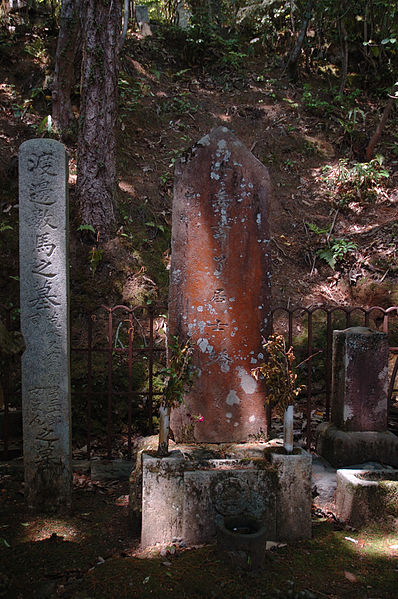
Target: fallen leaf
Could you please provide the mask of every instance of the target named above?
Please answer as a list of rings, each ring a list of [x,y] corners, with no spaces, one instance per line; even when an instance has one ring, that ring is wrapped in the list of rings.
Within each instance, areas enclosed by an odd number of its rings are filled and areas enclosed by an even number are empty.
[[[282,543],[270,541],[267,541],[266,544],[266,550],[272,550],[278,548],[286,547],[287,545],[286,543]]]
[[[127,495],[122,495],[115,500],[115,504],[118,506],[128,506],[129,502],[129,496]]]
[[[346,540],[351,542],[355,544],[358,544],[358,540],[355,539],[350,537],[344,537],[345,539]]]
[[[347,571],[344,571],[344,575],[346,579],[353,583],[359,582],[356,576],[352,573]]]

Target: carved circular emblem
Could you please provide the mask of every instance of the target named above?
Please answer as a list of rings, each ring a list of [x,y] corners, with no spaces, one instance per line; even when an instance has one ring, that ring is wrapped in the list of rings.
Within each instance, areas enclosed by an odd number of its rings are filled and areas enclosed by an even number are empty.
[[[211,493],[214,506],[217,512],[225,516],[238,515],[245,509],[249,500],[249,496],[250,492],[247,484],[236,477],[232,476],[214,482]]]

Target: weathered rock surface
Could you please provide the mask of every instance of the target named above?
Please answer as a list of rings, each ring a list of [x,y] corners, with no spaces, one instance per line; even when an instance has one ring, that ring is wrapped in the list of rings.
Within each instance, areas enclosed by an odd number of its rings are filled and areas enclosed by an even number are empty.
[[[386,334],[363,327],[353,327],[340,331],[333,331],[333,381],[332,422],[339,428],[346,431],[387,431],[388,358],[389,352],[388,338]]]
[[[172,239],[172,257],[169,308],[169,331],[183,342],[190,338],[194,351],[193,359],[198,375],[184,405],[172,412],[171,426],[177,442],[191,441],[208,442],[239,442],[266,430],[265,393],[261,383],[252,378],[250,372],[262,359],[262,337],[269,335],[270,287],[270,258],[268,216],[269,184],[268,171],[227,128],[219,127],[201,139],[176,166],[173,212]],[[198,422],[190,416],[200,415],[204,417],[204,422]]]
[[[36,509],[53,511],[70,508],[72,484],[71,451],[71,425],[69,351],[69,314],[68,281],[69,277],[68,240],[67,161],[64,146],[56,141],[48,139],[34,139],[21,144],[19,155],[20,262],[21,327],[27,348],[22,357],[22,395],[24,442],[25,490],[28,505]]]

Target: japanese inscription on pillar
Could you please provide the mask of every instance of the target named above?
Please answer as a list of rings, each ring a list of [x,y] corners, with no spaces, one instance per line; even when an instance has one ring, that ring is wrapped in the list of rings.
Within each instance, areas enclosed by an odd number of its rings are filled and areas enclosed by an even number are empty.
[[[266,430],[265,395],[262,385],[251,376],[250,371],[262,358],[262,337],[269,335],[270,317],[270,258],[268,216],[269,182],[268,171],[227,128],[219,127],[200,140],[176,166],[173,207],[171,275],[169,305],[169,330],[182,341],[190,338],[194,349],[193,360],[198,374],[183,406],[172,411],[171,426],[177,441],[222,442],[243,441],[254,435]],[[190,419],[190,415],[204,415],[203,423]]]
[[[24,444],[25,488],[28,504],[32,507],[54,510],[69,507],[71,499],[70,383],[69,360],[68,253],[67,161],[64,146],[57,141],[48,139],[29,140],[21,145],[19,153],[20,259],[21,327],[26,346],[22,359],[22,381]]]

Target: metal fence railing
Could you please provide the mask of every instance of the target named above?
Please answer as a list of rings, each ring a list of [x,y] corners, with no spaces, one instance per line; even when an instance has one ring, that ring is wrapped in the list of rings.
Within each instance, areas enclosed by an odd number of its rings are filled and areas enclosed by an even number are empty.
[[[367,308],[361,307],[335,306],[331,307],[316,305],[318,306],[289,308],[281,307],[276,308],[272,311],[273,325],[273,331],[286,334],[288,346],[293,346],[296,353],[301,350],[300,360],[305,360],[306,406],[306,444],[309,449],[312,442],[311,421],[314,370],[318,362],[318,374],[323,378],[324,384],[325,410],[326,421],[330,419],[332,370],[332,350],[333,330],[347,328],[351,326],[364,326],[380,330],[388,334],[390,345],[390,355],[394,361],[388,392],[388,406],[391,407],[398,366],[398,306],[393,306],[385,309],[377,306]]]
[[[109,459],[116,456],[131,459],[133,436],[137,434],[152,434],[156,425],[157,414],[156,403],[162,394],[161,371],[166,364],[166,306],[102,306],[88,315],[78,310],[71,314],[71,358],[73,437],[74,442],[85,447],[85,455],[90,458],[97,450],[99,438],[102,452]],[[306,444],[309,449],[312,443],[311,420],[315,391],[322,399],[326,420],[330,417],[332,348],[333,330],[362,325],[385,331],[389,336],[391,364],[389,391],[389,405],[393,404],[398,367],[398,307],[356,307],[338,306],[330,307],[318,305],[310,307],[278,307],[272,310],[273,331],[284,335],[289,346],[293,346],[298,362],[304,362],[298,374],[306,386],[304,401],[306,418]],[[20,357],[2,357],[1,384],[3,390],[2,433],[3,457],[7,458],[11,439],[10,422],[13,415],[21,406],[20,373]],[[18,313],[12,309],[1,309],[2,320],[10,330],[19,328]],[[271,415],[268,408],[268,424],[271,425]]]

